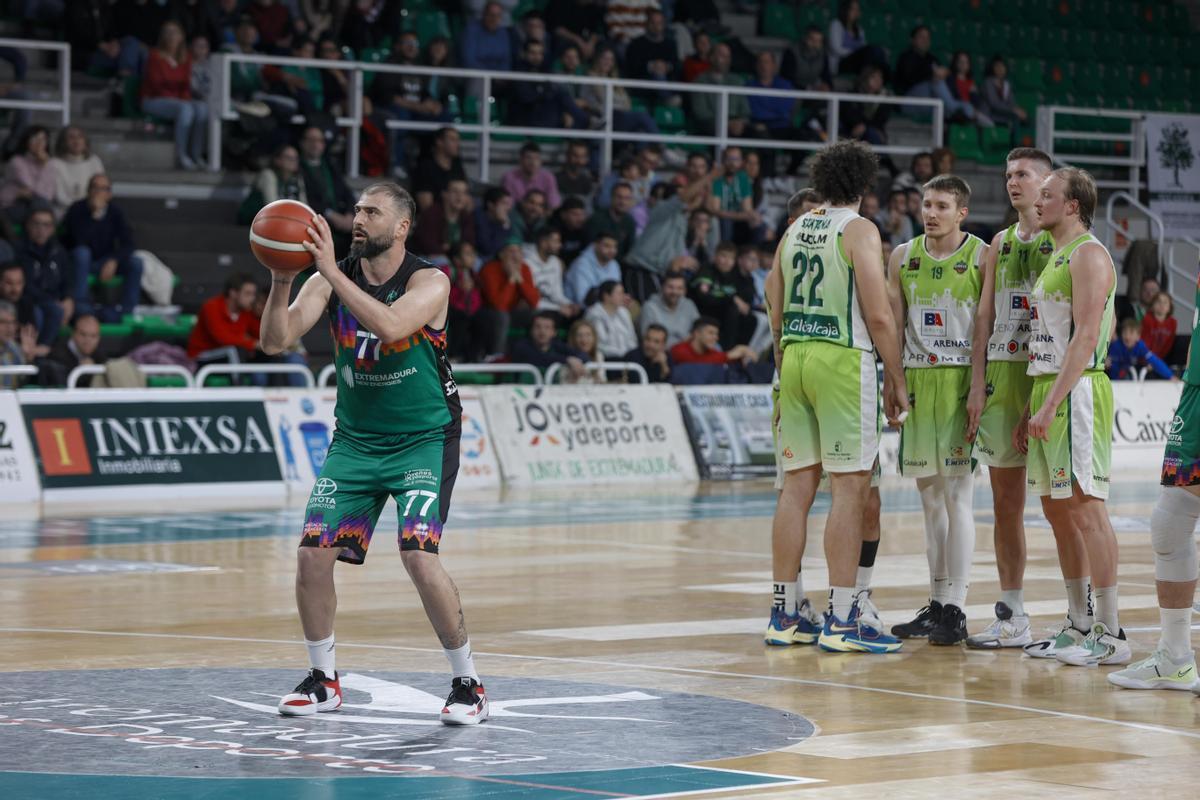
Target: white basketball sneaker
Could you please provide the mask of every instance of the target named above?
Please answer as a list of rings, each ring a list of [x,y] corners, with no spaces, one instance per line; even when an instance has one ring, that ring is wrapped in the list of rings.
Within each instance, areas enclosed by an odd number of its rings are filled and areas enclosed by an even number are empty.
[[[336,711],[342,705],[342,694],[337,672],[331,679],[320,670],[312,667],[305,679],[290,693],[281,698],[277,707],[279,714],[286,716],[304,716],[324,712]]]
[[[1026,655],[1036,658],[1054,659],[1059,652],[1081,645],[1088,634],[1073,627],[1071,621],[1068,617],[1059,631],[1052,636],[1038,640],[1024,646],[1023,650]]]
[[[449,725],[472,725],[482,723],[489,718],[489,705],[483,684],[469,677],[457,677],[452,680],[452,688],[440,717],[443,723]]]
[[[1096,622],[1093,626],[1092,630],[1078,647],[1067,649],[1056,654],[1057,660],[1065,664],[1076,666],[1120,665],[1128,663],[1132,658],[1132,651],[1122,630],[1115,635],[1111,633],[1104,623]]]
[[[1148,657],[1132,664],[1127,668],[1109,673],[1106,679],[1113,685],[1129,689],[1145,689],[1194,690],[1198,685],[1195,659],[1191,654],[1182,661],[1174,661],[1164,649],[1157,649]]]
[[[995,607],[995,619],[986,629],[967,638],[966,643],[969,648],[978,649],[991,649],[1023,647],[1032,643],[1030,619],[1027,614],[1016,615],[1004,602],[996,602]]]

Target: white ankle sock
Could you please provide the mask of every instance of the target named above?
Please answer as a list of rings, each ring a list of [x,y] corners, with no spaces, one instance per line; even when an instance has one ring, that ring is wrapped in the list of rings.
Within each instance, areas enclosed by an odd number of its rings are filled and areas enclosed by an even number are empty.
[[[319,669],[330,679],[334,679],[336,666],[335,657],[335,638],[333,634],[325,639],[317,641],[304,640],[309,654],[310,665],[314,668]]]
[[[801,605],[805,602],[805,592],[803,582],[802,572],[798,571],[794,585],[794,603],[792,609],[789,613],[796,613]]]
[[[779,609],[785,614],[792,615],[796,614],[797,602],[797,586],[794,582],[773,582],[773,607]]]
[[[874,567],[866,567],[860,566],[857,568],[856,583],[855,587],[857,591],[865,590],[870,588]]]
[[[939,577],[933,579],[931,586],[931,600],[938,602],[940,604],[945,605],[948,601],[949,592],[948,589],[949,579],[945,577]]]
[[[1083,631],[1090,630],[1092,622],[1091,594],[1090,577],[1084,576],[1079,578],[1065,580],[1069,608],[1068,615],[1073,626],[1077,629]]]
[[[839,620],[843,622],[848,620],[853,603],[855,592],[854,588],[850,587],[830,587],[831,608],[834,616]]]
[[[1177,662],[1195,657],[1191,646],[1191,633],[1192,607],[1178,609],[1160,608],[1161,632],[1158,648],[1166,650],[1173,660]]]
[[[479,677],[475,669],[469,641],[457,649],[443,649],[444,653],[449,661],[453,678],[464,677],[470,677],[477,681]]]
[[[1023,589],[1013,589],[1011,590],[1002,590],[1000,600],[1011,609],[1014,615],[1024,615],[1025,613],[1023,598]]]
[[[1094,617],[1096,622],[1102,622],[1115,637],[1119,632],[1118,609],[1118,587],[1115,585],[1110,587],[1098,587],[1094,588],[1095,606],[1095,612]]]

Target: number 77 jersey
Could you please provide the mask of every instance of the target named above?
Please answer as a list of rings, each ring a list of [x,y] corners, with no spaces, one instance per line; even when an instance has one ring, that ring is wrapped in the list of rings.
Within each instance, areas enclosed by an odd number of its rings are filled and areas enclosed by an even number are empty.
[[[819,341],[871,352],[874,346],[862,315],[858,298],[855,294],[854,266],[846,255],[842,240],[846,226],[860,216],[848,208],[818,208],[800,217],[786,231],[781,254],[781,264],[785,293],[781,342],[783,347],[796,342]]]

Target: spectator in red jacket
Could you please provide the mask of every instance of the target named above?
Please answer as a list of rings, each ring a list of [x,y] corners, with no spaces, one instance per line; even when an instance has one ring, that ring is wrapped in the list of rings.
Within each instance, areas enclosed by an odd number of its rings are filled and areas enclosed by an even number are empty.
[[[1141,329],[1141,339],[1155,355],[1168,363],[1175,341],[1178,321],[1173,317],[1173,303],[1168,293],[1159,291],[1151,303],[1149,311],[1142,320]]]
[[[511,325],[521,328],[527,327],[540,300],[540,295],[530,269],[523,261],[520,242],[512,241],[502,247],[494,260],[484,265],[478,275],[485,305],[499,314],[500,319],[497,323],[497,331],[506,332]]]
[[[448,355],[454,359],[464,359],[469,362],[480,362],[488,355],[501,352],[507,321],[502,314],[494,309],[486,307],[478,278],[474,269],[477,259],[477,251],[469,241],[463,240],[452,247],[449,251],[451,288],[449,297],[448,326]]]
[[[141,89],[142,110],[155,116],[172,119],[174,123],[175,148],[177,162],[184,170],[196,170],[203,166],[207,143],[207,127],[208,109],[206,104],[191,97],[191,63],[183,30],[177,22],[169,21],[162,26],[157,45],[149,52]]]
[[[688,364],[695,363],[721,365],[734,361],[749,363],[757,360],[755,354],[745,345],[738,345],[726,351],[721,350],[718,344],[719,332],[719,323],[712,317],[702,316],[693,324],[690,338],[676,344],[669,352],[671,360],[676,364]]]
[[[244,360],[253,357],[258,348],[260,335],[260,320],[253,312],[258,293],[258,285],[250,275],[243,273],[235,273],[226,280],[223,294],[209,299],[201,308],[190,336],[187,349],[189,357],[201,361],[218,359],[204,358],[207,353],[220,348],[233,347],[238,349]]]

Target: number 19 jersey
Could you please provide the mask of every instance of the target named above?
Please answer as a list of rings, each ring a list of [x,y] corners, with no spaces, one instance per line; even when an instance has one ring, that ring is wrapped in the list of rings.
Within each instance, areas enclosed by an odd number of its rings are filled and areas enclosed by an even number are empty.
[[[849,208],[818,208],[797,219],[786,231],[781,254],[781,265],[785,292],[781,344],[785,349],[790,343],[819,341],[870,352],[874,347],[854,291],[854,266],[846,255],[842,243],[845,227],[860,216]]]

